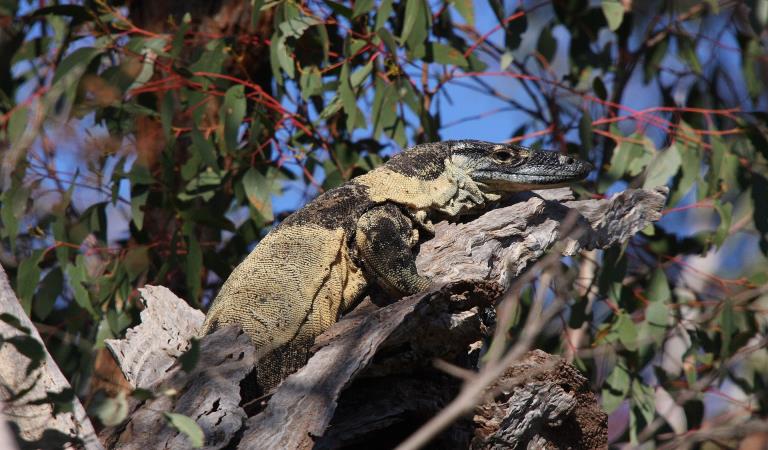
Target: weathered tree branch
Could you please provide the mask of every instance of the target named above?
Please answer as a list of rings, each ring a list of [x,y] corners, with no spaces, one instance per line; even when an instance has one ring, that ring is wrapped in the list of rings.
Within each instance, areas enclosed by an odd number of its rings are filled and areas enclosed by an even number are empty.
[[[153,386],[153,390],[177,389],[180,398],[164,396],[137,406],[126,425],[103,434],[110,444],[121,443],[135,448],[184,442],[159,419],[163,411],[175,411],[196,419],[206,433],[206,449],[237,445],[241,448],[337,448],[379,432],[400,439],[392,430],[409,433],[408,420],[435,414],[457,391],[461,381],[433,369],[434,357],[471,368],[477,351],[466,351],[485,334],[483,312],[506,286],[560,240],[564,254],[621,243],[659,217],[667,193],[663,190],[630,190],[606,200],[569,201],[569,190],[555,190],[538,195],[525,193],[520,202],[494,210],[466,224],[437,224],[434,239],[422,245],[417,264],[421,272],[440,282],[453,282],[379,309],[364,304],[335,325],[316,341],[317,350],[306,366],[279,386],[263,411],[246,420],[244,408],[238,405],[241,383],[252,366],[252,351],[246,339],[233,330],[222,330],[201,340],[201,363],[188,375],[172,362],[183,349],[183,341],[196,333],[200,317],[181,301],[171,307],[152,299],[152,288],[143,292],[149,326],[136,327],[126,342],[107,343],[133,386]],[[490,448],[500,439],[546,438],[543,426],[551,431],[566,422],[565,414],[572,418],[577,405],[567,390],[541,384],[535,397],[530,389],[511,395],[530,407],[549,406],[538,410],[538,420],[520,420],[517,407],[496,407],[493,411],[508,411],[494,431],[488,432],[489,417],[481,413],[490,403],[480,406],[477,423],[459,423],[438,439]],[[223,427],[208,420],[213,411],[230,425]],[[227,360],[230,365],[224,372],[213,370]],[[399,392],[404,396],[394,401],[387,396]],[[152,316],[162,310],[163,324]],[[598,429],[589,436],[603,438]],[[362,412],[359,404],[372,405]],[[474,436],[480,428],[487,434]]]
[[[87,449],[98,449],[102,447],[80,401],[72,394],[71,412],[56,412],[54,406],[54,400],[48,401],[51,394],[71,393],[70,385],[45,347],[40,335],[23,309],[9,283],[4,269],[0,266],[0,314],[4,315],[0,323],[0,402],[3,406],[3,414],[8,421],[22,448],[56,448],[81,446]],[[34,346],[34,341],[38,343],[44,353],[39,367],[28,373],[27,368],[31,360],[18,349],[28,349]],[[61,399],[62,404],[71,400]]]

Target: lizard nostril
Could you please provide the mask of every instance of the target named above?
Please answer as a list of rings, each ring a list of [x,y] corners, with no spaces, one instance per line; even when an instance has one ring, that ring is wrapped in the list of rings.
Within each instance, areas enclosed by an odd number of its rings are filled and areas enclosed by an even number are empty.
[[[571,157],[568,157],[566,161],[568,165],[569,164],[574,164],[575,160]]]

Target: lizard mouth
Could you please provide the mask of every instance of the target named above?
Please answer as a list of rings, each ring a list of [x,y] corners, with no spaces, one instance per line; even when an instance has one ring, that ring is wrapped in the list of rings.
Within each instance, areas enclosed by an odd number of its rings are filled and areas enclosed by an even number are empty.
[[[553,152],[538,151],[531,152],[529,157],[524,161],[513,166],[497,164],[476,169],[472,175],[477,181],[501,190],[515,190],[540,189],[544,187],[560,187],[585,178],[593,168],[590,163]]]

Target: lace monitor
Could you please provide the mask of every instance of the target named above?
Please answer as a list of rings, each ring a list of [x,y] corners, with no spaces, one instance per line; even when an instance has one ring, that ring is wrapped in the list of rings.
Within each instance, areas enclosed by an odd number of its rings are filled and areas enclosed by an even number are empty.
[[[239,323],[257,347],[256,379],[262,390],[268,391],[306,362],[314,339],[338,320],[341,315],[354,307],[370,287],[378,287],[396,298],[416,293],[428,287],[429,280],[417,273],[413,249],[422,237],[429,236],[432,220],[482,211],[507,192],[556,187],[584,178],[592,168],[589,163],[553,152],[535,151],[516,145],[467,140],[460,140],[418,145],[393,157],[385,164],[319,196],[271,230],[227,279],[208,312],[202,333],[209,333],[221,326]]]

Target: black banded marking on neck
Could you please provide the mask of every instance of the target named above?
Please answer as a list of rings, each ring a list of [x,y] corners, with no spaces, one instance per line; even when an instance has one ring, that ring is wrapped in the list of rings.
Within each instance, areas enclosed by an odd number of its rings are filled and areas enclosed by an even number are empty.
[[[417,178],[423,180],[432,180],[437,178],[445,172],[445,160],[449,155],[448,148],[440,143],[435,143],[431,144],[425,144],[412,148],[394,156],[384,165],[391,170],[407,176]]]

